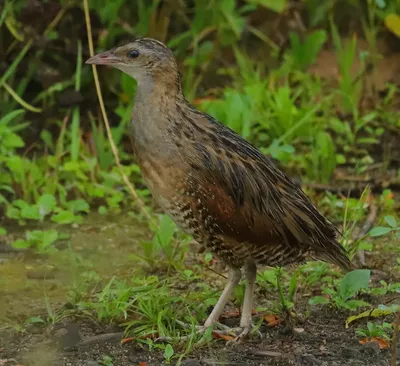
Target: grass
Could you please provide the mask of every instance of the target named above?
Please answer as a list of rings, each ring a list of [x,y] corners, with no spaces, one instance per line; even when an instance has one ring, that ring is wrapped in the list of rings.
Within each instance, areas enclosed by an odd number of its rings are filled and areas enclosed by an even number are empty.
[[[395,37],[400,2],[371,1],[336,5],[332,2],[320,4],[310,0],[302,2],[303,23],[293,32],[278,32],[253,20],[260,14],[283,20],[285,16],[300,19],[287,11],[291,1],[281,1],[272,7],[272,2],[244,1],[238,6],[234,0],[188,3],[182,2],[171,10],[158,1],[138,1],[120,11],[123,1],[88,0],[96,50],[108,49],[136,34],[153,36],[167,42],[177,56],[182,71],[185,94],[198,108],[216,117],[271,156],[294,177],[301,177],[304,187],[317,205],[344,233],[343,242],[356,261],[359,250],[365,250],[374,258],[379,258],[381,248],[376,242],[385,241],[385,254],[393,259],[390,280],[371,285],[369,270],[359,269],[344,276],[325,264],[310,262],[293,270],[262,269],[258,275],[258,295],[265,298],[259,310],[260,314],[294,312],[320,306],[335,308],[352,316],[387,305],[384,299],[399,292],[400,254],[397,243],[400,237],[398,193],[392,189],[400,180],[399,156],[391,138],[399,136],[400,124],[396,103],[399,96],[399,86],[389,82],[383,91],[368,90],[371,72],[379,72],[379,44],[387,36]],[[90,27],[87,35],[76,25],[89,20],[82,17],[71,23],[71,15],[82,10],[81,4],[61,2],[43,23],[33,25],[32,34],[46,34],[46,46],[39,45],[24,27],[25,0],[7,1],[1,10],[0,25],[5,40],[1,45],[5,60],[0,85],[4,92],[0,96],[0,211],[6,216],[0,223],[0,239],[9,237],[15,225],[22,230],[10,242],[14,248],[27,249],[43,257],[64,253],[59,244],[72,240],[68,230],[81,227],[95,211],[106,218],[126,211],[148,230],[147,238],[140,240],[138,249],[128,259],[139,266],[128,276],[106,275],[83,261],[74,248],[69,249],[76,264],[85,274],[71,285],[65,299],[71,305],[69,309],[53,306],[51,296],[45,296],[45,314],[33,314],[19,322],[19,330],[32,323],[51,325],[71,316],[88,319],[102,326],[118,324],[128,336],[152,349],[161,349],[167,362],[180,359],[201,343],[195,334],[185,346],[156,344],[156,336],[177,337],[193,333],[192,329],[179,326],[178,319],[192,325],[200,324],[220,294],[205,278],[220,282],[212,253],[192,254],[191,238],[179,231],[168,217],[156,214],[129,146],[129,121],[135,82],[125,75],[112,71],[95,74],[96,94],[91,71],[81,62],[94,51]],[[390,339],[393,332],[388,320],[398,309],[394,308],[377,318],[370,319],[354,331],[357,336]],[[339,73],[334,81],[309,71],[318,64],[321,53],[330,50]],[[361,16],[354,29],[346,29],[337,15],[348,11]],[[363,236],[356,235],[370,216],[371,206],[377,206],[378,214]],[[243,294],[243,285],[237,289],[235,306],[240,305]],[[112,357],[104,355],[103,365],[113,365]],[[357,184],[361,193],[348,195]],[[364,39],[369,49],[360,52]],[[298,299],[307,296],[306,306]],[[280,39],[285,39],[287,46],[282,48]],[[103,85],[104,101],[99,91]]]

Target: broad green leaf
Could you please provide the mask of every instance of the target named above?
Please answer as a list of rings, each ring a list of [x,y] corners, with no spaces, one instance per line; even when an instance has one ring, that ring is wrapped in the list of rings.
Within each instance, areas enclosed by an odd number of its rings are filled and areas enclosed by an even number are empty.
[[[396,219],[392,216],[385,216],[384,219],[385,221],[390,227],[395,228],[397,225]]]
[[[363,270],[355,270],[346,274],[342,280],[340,284],[339,295],[340,293],[341,298],[345,300],[350,298],[354,296],[360,289],[367,288],[369,283],[370,275],[370,270],[366,270],[362,269]]]
[[[160,220],[160,224],[159,228],[157,232],[157,238],[159,243],[161,247],[165,247],[169,245],[173,236],[176,226],[174,222],[172,220],[168,215],[162,215]]]
[[[392,229],[388,227],[383,227],[379,226],[370,230],[369,235],[373,237],[382,236],[392,231]]]
[[[164,354],[164,358],[167,360],[170,360],[174,354],[174,350],[171,344],[167,344],[165,348]]]
[[[5,135],[1,141],[1,142],[3,145],[4,146],[11,149],[14,148],[24,147],[24,142],[21,138],[21,137],[13,133],[8,133],[6,136]]]
[[[39,212],[42,218],[44,218],[47,214],[51,213],[56,206],[57,204],[56,200],[54,196],[50,194],[45,194],[41,196],[37,202],[37,204],[39,208]]]
[[[0,227],[0,236],[3,236],[7,234],[7,231],[2,227]]]
[[[32,244],[28,241],[20,239],[18,239],[12,243],[12,247],[19,249],[29,248],[31,245]]]
[[[70,211],[63,210],[56,214],[52,216],[51,220],[59,224],[63,224],[80,223],[82,222],[82,218],[81,216],[77,216],[75,215]]]
[[[35,205],[31,205],[27,204],[21,209],[20,214],[22,218],[34,220],[40,220],[41,218],[39,211],[39,207]]]
[[[68,202],[67,203],[68,208],[74,213],[85,212],[89,212],[89,204],[85,201],[83,199],[79,199],[77,200],[72,200]]]

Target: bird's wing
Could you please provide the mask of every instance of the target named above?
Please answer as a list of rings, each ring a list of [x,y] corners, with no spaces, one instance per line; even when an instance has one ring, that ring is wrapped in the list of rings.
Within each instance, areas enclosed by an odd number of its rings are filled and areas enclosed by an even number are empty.
[[[269,245],[279,243],[298,248],[302,251],[309,249],[315,253],[323,253],[319,256],[327,256],[328,259],[346,267],[339,259],[335,259],[337,250],[339,256],[343,255],[343,249],[336,240],[337,229],[321,215],[298,185],[277,168],[274,163],[257,149],[237,134],[209,117],[210,123],[203,129],[202,138],[192,142],[192,148],[196,150],[194,154],[197,158],[192,160],[192,167],[201,181],[208,183],[203,199],[209,212],[217,219],[217,230],[237,241],[246,241],[261,245]]]

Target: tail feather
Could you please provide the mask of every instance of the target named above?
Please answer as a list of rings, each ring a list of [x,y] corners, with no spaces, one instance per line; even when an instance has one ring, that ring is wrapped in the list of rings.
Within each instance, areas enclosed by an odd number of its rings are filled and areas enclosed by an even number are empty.
[[[329,249],[325,247],[323,252],[317,253],[318,259],[329,262],[335,264],[339,266],[343,269],[347,271],[351,271],[355,268],[349,259],[348,254],[346,250],[340,243],[335,240],[333,244]]]

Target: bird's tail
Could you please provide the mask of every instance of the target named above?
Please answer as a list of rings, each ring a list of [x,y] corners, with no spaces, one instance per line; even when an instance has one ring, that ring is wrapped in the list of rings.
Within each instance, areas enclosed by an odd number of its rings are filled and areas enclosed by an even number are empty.
[[[340,243],[335,240],[329,248],[325,247],[323,253],[322,251],[317,254],[318,259],[329,262],[335,264],[339,266],[346,271],[350,271],[355,268],[349,259],[348,254],[346,250]]]

